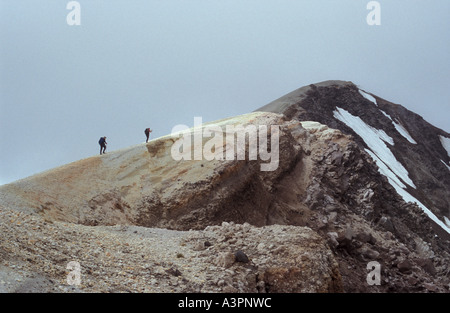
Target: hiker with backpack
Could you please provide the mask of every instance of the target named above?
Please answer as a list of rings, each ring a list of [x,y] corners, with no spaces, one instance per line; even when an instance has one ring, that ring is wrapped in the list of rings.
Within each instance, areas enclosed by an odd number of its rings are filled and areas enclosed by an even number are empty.
[[[106,146],[107,144],[106,139],[106,135],[105,137],[101,137],[99,141],[100,149],[100,155],[101,155],[105,153],[106,153]]]
[[[146,143],[148,142],[149,138],[149,136],[152,131],[150,128],[146,128],[144,132],[146,136]]]

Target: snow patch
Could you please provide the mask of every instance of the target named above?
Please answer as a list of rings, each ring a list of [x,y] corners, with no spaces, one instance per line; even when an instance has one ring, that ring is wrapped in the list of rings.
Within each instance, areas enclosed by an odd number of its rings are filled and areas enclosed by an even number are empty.
[[[370,149],[364,149],[378,165],[379,171],[382,175],[386,176],[389,182],[403,199],[407,202],[412,202],[417,204],[427,215],[431,219],[443,229],[450,234],[450,221],[444,217],[445,223],[437,217],[423,204],[405,190],[406,186],[403,182],[405,182],[416,189],[416,187],[408,175],[407,171],[399,161],[394,156],[386,144],[393,140],[382,130],[378,130],[367,124],[358,117],[351,114],[345,110],[337,107],[334,113],[334,117],[353,129],[365,142]],[[392,140],[386,140],[390,138]]]
[[[390,115],[387,114],[387,113],[380,109],[381,113],[382,113],[393,122],[392,117],[391,119]]]
[[[446,138],[446,137],[440,135],[440,140],[442,145],[447,152],[447,153],[450,158],[450,138]]]
[[[376,163],[379,168],[379,172],[388,178],[388,180],[393,187],[397,190],[398,188],[396,187],[402,188],[406,188],[406,186],[384,162],[374,153],[370,150],[369,149],[365,149],[365,150],[372,158]]]
[[[379,130],[367,124],[362,120],[358,117],[353,115],[347,111],[338,107],[334,112],[334,117],[343,122],[361,136],[365,140],[368,145],[371,144],[375,145],[378,144],[382,147],[376,147],[376,150],[381,150],[380,148],[384,149],[383,146],[386,147],[385,142],[389,143],[390,145],[394,145],[393,139],[382,130]]]
[[[448,169],[450,172],[450,167],[447,163],[446,165],[446,161],[445,163],[442,159],[441,161]]]
[[[415,203],[420,207],[421,207],[425,214],[443,229],[449,233],[450,235],[450,224],[447,224],[448,218],[445,224],[444,222],[443,222],[419,201],[405,190],[401,188],[397,188],[394,186],[396,189],[399,195],[407,202],[411,202]]]
[[[413,139],[409,133],[404,127],[404,126],[398,123],[394,122],[394,125],[398,132],[410,142],[414,144],[417,144],[417,142]]]
[[[446,217],[444,215],[444,220],[446,225],[450,228],[450,220]]]
[[[418,144],[417,143],[411,136],[404,126],[399,123],[398,123],[391,118],[387,113],[380,109],[381,112],[387,117],[391,120],[395,127],[398,132],[405,138],[410,142],[414,144]]]
[[[328,133],[333,133],[337,130],[331,129],[329,127],[318,122],[312,121],[305,121],[300,123],[302,127],[308,130],[313,134],[317,132]]]
[[[356,116],[354,116],[345,110],[337,107],[333,114],[335,118],[343,122],[357,133],[364,141],[370,149],[378,158],[392,173],[400,183],[403,189],[407,187],[399,180],[399,178],[412,187],[417,188],[413,182],[409,177],[409,173],[395,157],[386,144],[394,145],[393,139],[382,130],[375,129]]]
[[[376,105],[378,106],[377,103],[376,99],[371,95],[359,89],[359,93],[365,98],[372,102]]]
[[[383,175],[387,177],[389,182],[394,188],[401,197],[407,202],[412,202],[417,204],[425,213],[431,219],[436,223],[443,229],[449,233],[450,233],[450,220],[445,217],[444,216],[445,224],[437,217],[424,205],[403,188],[407,188],[406,187],[391,170],[387,167],[385,163],[376,156],[371,150],[365,149],[365,150],[375,161],[379,168],[379,172]]]

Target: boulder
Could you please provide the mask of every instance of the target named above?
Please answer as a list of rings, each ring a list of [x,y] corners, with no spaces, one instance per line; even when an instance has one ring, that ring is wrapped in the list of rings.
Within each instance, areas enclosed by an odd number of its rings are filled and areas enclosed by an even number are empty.
[[[413,264],[410,260],[406,259],[401,261],[397,264],[397,266],[398,270],[402,273],[403,273],[407,274],[412,272],[413,266]]]

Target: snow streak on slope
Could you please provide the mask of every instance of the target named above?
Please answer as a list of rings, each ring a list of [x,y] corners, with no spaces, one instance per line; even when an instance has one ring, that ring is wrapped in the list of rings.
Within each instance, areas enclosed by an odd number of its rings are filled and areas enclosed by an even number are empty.
[[[410,142],[414,144],[417,144],[417,142],[413,139],[409,133],[404,127],[404,126],[399,123],[395,122],[389,115],[382,110],[380,109],[381,112],[387,117],[391,120],[395,127],[398,132]]]
[[[444,220],[446,225],[450,228],[450,220],[446,217],[444,215]]]
[[[445,165],[446,165],[446,166],[449,170],[450,172],[450,166],[446,164],[443,160],[440,161]]]
[[[394,125],[398,132],[410,142],[414,144],[418,144],[417,143],[411,136],[405,128],[400,124],[393,121]]]
[[[394,173],[385,165],[383,161],[378,158],[371,150],[365,149],[365,150],[375,161],[379,168],[381,174],[385,175],[390,183],[396,190],[399,195],[407,202],[415,202],[427,215],[431,219],[445,230],[450,233],[450,224],[447,224],[448,219],[445,217],[445,224],[440,220],[424,205],[404,189],[405,187],[398,179]]]
[[[407,188],[399,179],[406,183],[414,188],[417,188],[409,177],[408,172],[403,166],[395,157],[389,148],[387,147],[386,142],[391,145],[394,145],[393,139],[382,130],[378,130],[368,125],[358,117],[351,114],[345,110],[338,108],[334,112],[334,117],[343,122],[357,133],[365,142],[375,155],[387,166],[394,176],[391,178],[398,181],[402,188]]]
[[[365,98],[372,102],[376,105],[378,106],[377,103],[376,99],[374,97],[367,93],[361,90],[359,90],[359,93]]]
[[[443,136],[439,136],[443,147],[445,148],[449,157],[450,157],[450,138],[447,138]]]
[[[369,149],[365,149],[366,152],[369,153],[372,158],[376,163],[379,168],[380,173],[387,177],[390,183],[397,191],[398,187],[402,189],[407,187],[403,183],[402,182],[386,164],[374,153],[370,150]]]
[[[440,220],[424,205],[405,190],[406,186],[401,180],[413,187],[416,188],[416,187],[408,175],[408,171],[403,166],[394,156],[386,144],[386,142],[393,145],[393,140],[382,130],[378,130],[365,123],[365,122],[358,117],[351,114],[345,110],[337,107],[334,113],[334,117],[344,123],[355,131],[365,142],[370,149],[365,149],[377,164],[379,168],[380,173],[386,176],[389,182],[396,190],[399,195],[407,202],[414,202],[419,205],[428,216],[450,234],[450,228]]]

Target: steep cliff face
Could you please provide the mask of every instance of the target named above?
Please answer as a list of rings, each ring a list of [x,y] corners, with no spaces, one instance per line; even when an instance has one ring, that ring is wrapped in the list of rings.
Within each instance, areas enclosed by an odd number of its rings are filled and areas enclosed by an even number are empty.
[[[428,124],[412,112],[367,93],[348,82],[326,82],[302,88],[252,113],[206,124],[183,132],[162,137],[140,145],[83,160],[7,185],[0,187],[0,209],[19,211],[53,223],[67,223],[93,229],[107,229],[117,224],[140,229],[163,228],[181,232],[195,230],[199,241],[210,243],[198,249],[198,255],[226,255],[245,246],[253,264],[240,278],[258,277],[260,284],[241,289],[235,284],[213,284],[203,291],[221,291],[232,285],[238,291],[274,291],[279,292],[316,291],[377,292],[383,291],[448,292],[450,280],[448,269],[450,246],[445,218],[449,216],[449,157],[446,150],[448,134]],[[380,285],[367,283],[368,264],[371,260],[380,264]],[[282,241],[283,231],[292,243],[298,235],[302,247],[289,249]],[[236,272],[240,265],[233,260],[228,263],[226,259],[215,264],[213,270],[221,271],[226,263]],[[322,259],[320,271],[304,272],[313,258]],[[313,246],[320,250],[313,257],[293,258],[294,253],[301,254]],[[256,238],[258,231],[262,233],[257,245],[249,245],[246,239]],[[315,288],[292,281],[293,277],[310,282]],[[268,225],[290,225],[283,229],[269,230]],[[223,233],[225,226],[227,235],[215,235],[207,232],[212,229]],[[184,291],[199,290],[186,282]],[[280,258],[272,268],[268,260]],[[273,243],[286,247],[277,250]]]

